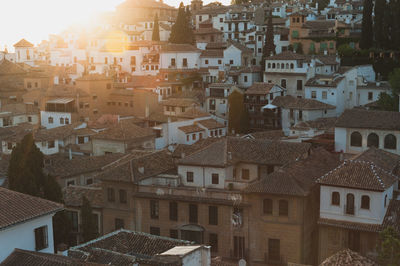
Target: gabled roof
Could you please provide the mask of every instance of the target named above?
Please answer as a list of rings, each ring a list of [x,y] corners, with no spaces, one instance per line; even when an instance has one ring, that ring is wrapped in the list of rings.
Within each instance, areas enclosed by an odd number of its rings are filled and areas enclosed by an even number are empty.
[[[178,129],[186,134],[191,133],[204,131],[206,130],[196,125],[189,125],[187,126],[182,126],[178,128]]]
[[[213,119],[206,119],[204,120],[200,120],[196,122],[209,130],[216,129],[225,128],[226,126]]]
[[[250,53],[250,54],[254,52],[249,48],[240,43],[233,40],[228,40],[228,48],[230,44],[231,45],[235,47],[244,53]]]
[[[400,156],[391,152],[376,148],[372,146],[367,150],[357,155],[353,158],[351,159],[358,161],[364,161],[373,163],[377,166],[385,170],[386,171],[398,176],[400,176]]]
[[[351,128],[381,129],[384,130],[400,130],[400,112],[384,111],[369,110],[357,109],[352,109],[348,110],[345,110],[336,123],[336,127]]]
[[[398,180],[398,177],[379,167],[374,164],[375,163],[356,160],[347,160],[336,168],[322,176],[318,180],[319,183],[323,185],[343,187],[366,190],[379,191],[384,191],[394,184],[394,182]]]
[[[21,39],[21,40],[12,46],[17,47],[33,47],[34,45],[26,40],[25,39]]]
[[[161,53],[178,52],[192,52],[199,53],[202,51],[200,50],[194,46],[189,44],[166,44],[161,47]]]
[[[368,258],[364,257],[358,253],[347,248],[343,250],[338,252],[324,260],[320,265],[321,266],[374,266],[378,266],[378,264]]]
[[[86,186],[81,186],[69,185],[63,189],[64,199],[65,205],[69,207],[78,207],[82,206],[83,197],[87,198],[91,204],[92,207],[99,208],[103,207],[104,201],[103,196],[103,192],[101,187],[96,185]]]
[[[221,49],[215,49],[211,50],[206,50],[202,51],[201,55],[200,56],[200,57],[205,58],[221,58],[225,57],[223,55],[223,50]]]
[[[301,54],[295,53],[291,51],[285,51],[281,53],[270,57],[267,57],[266,60],[305,60],[306,58],[306,56]]]
[[[1,62],[0,60],[0,76],[7,75],[19,75],[28,73],[23,69],[23,68],[16,64],[5,59],[4,58]]]
[[[63,209],[62,205],[57,203],[40,198],[17,192],[0,187],[0,231],[8,227],[47,215],[53,214]]]
[[[287,109],[291,109],[310,110],[317,110],[332,109],[336,109],[336,107],[332,105],[321,102],[317,100],[311,99],[299,98],[288,95],[286,96],[279,96],[274,99],[272,103],[273,105]]]
[[[259,82],[255,82],[251,87],[246,90],[245,94],[269,94],[271,89],[275,86],[277,85],[270,83]]]
[[[252,183],[244,190],[249,193],[265,193],[289,195],[304,196],[308,194],[312,187],[316,184],[316,180],[322,175],[338,166],[340,162],[338,156],[330,153],[321,148],[315,151],[307,158],[292,162],[287,165],[283,166],[274,172],[263,178]]]
[[[297,159],[307,153],[311,146],[310,144],[304,143],[295,143],[265,140],[253,140],[231,137],[227,137],[218,141],[210,143],[210,144],[178,161],[178,164],[188,165],[224,167],[240,162],[260,164],[282,165],[290,161]]]

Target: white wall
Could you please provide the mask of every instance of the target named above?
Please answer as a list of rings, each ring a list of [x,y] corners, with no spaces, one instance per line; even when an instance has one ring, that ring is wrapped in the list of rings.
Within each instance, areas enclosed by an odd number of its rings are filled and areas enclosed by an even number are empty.
[[[320,202],[320,217],[323,218],[338,220],[351,222],[355,222],[371,224],[381,224],[385,216],[388,205],[393,193],[393,186],[382,192],[371,191],[339,187],[321,185]],[[354,196],[354,215],[345,214],[346,195],[351,192]],[[370,210],[361,209],[361,198],[364,194],[370,197]],[[331,205],[331,198],[332,192],[340,192],[340,206]],[[384,201],[385,195],[388,195],[387,204],[385,208]]]
[[[5,230],[0,231],[0,262],[1,262],[17,248],[31,251],[35,251],[35,236],[34,229],[43,226],[47,226],[48,234],[48,248],[39,251],[41,252],[50,253],[54,252],[53,232],[52,217],[54,215],[47,215],[42,217],[25,222],[5,229]]]
[[[216,188],[223,189],[226,178],[226,172],[225,168],[207,167],[196,166],[178,165],[178,173],[182,179],[182,183],[184,186],[195,187]],[[212,174],[219,174],[219,180],[218,184],[212,184]],[[187,172],[193,172],[194,182],[187,182]]]
[[[66,123],[62,124],[60,122],[60,118],[63,118],[65,122],[66,117],[67,118],[69,122],[68,124],[71,124],[72,122],[72,117],[71,113],[59,112],[55,112],[41,111],[41,125],[47,129],[55,128],[58,127],[66,125],[64,124]],[[53,118],[53,122],[51,125],[49,122],[49,117],[51,117]]]

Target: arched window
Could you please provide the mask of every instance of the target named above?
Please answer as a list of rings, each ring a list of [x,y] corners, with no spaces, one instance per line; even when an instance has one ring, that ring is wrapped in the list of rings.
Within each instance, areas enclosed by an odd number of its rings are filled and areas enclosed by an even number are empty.
[[[334,205],[335,205],[339,206],[340,204],[340,196],[339,192],[332,192],[331,204]]]
[[[387,149],[396,149],[396,144],[397,140],[395,136],[391,134],[389,134],[385,136],[384,143],[384,148]]]
[[[367,142],[367,146],[370,147],[374,147],[379,148],[379,136],[377,134],[373,133],[372,133],[368,135]]]
[[[279,200],[279,216],[288,216],[288,201],[286,200]]]
[[[285,64],[283,62],[281,65],[281,69],[284,69]]]
[[[346,214],[354,214],[354,195],[350,193],[348,195],[347,193],[346,200]]]
[[[275,63],[272,63],[272,68],[275,69]]]
[[[292,62],[290,65],[291,70],[292,69],[294,69],[294,64]]]
[[[60,120],[60,124],[64,124],[64,118],[61,117]]]
[[[281,64],[277,63],[277,69],[280,69],[280,65]]]
[[[362,143],[362,137],[360,133],[356,131],[357,132],[353,132],[351,135],[350,145],[353,146],[357,147],[361,147]]]
[[[69,124],[69,118],[65,118],[65,124]]]
[[[300,18],[299,18],[296,19],[298,24],[300,22]]]
[[[289,69],[289,63],[286,63],[286,69]]]
[[[366,195],[363,195],[361,199],[361,208],[364,209],[370,209],[370,197]]]
[[[273,212],[273,203],[272,199],[264,199],[263,202],[263,213],[266,214],[270,214],[270,216]]]
[[[271,68],[271,63],[268,63],[268,68]]]

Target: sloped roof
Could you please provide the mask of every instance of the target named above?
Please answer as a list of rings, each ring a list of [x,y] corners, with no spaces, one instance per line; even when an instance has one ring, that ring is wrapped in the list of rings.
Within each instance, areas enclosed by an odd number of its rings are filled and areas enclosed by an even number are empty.
[[[321,266],[374,266],[378,266],[378,264],[370,259],[363,256],[358,253],[347,248],[343,250],[338,252],[324,260],[320,265]]]
[[[221,49],[214,49],[216,50],[212,49],[214,50],[206,50],[202,51],[202,52],[200,56],[200,57],[205,58],[223,58],[223,50]]]
[[[206,120],[201,120],[197,121],[197,123],[210,130],[214,129],[225,128],[226,126],[220,123],[214,119],[204,119]]]
[[[339,166],[318,179],[318,182],[323,185],[345,187],[368,190],[379,191],[383,191],[392,186],[394,182],[399,178],[374,164],[375,163],[356,160],[347,160]]]
[[[182,126],[178,128],[178,129],[187,134],[190,133],[198,132],[202,131],[206,131],[204,129],[196,125],[189,125],[187,126]]]
[[[336,107],[332,105],[328,104],[312,99],[299,98],[291,96],[292,95],[288,95],[286,96],[279,96],[274,99],[272,103],[273,105],[284,108],[289,109],[311,110],[336,109]]]
[[[246,90],[245,94],[269,94],[270,90],[275,86],[275,84],[269,83],[259,82],[255,82],[251,87]]]
[[[78,207],[82,206],[82,201],[84,196],[88,199],[91,204],[91,206],[96,208],[103,207],[104,201],[103,196],[103,192],[101,187],[92,185],[93,186],[79,186],[72,185],[68,186],[63,189],[64,199],[65,205],[71,207]]]
[[[202,51],[200,50],[194,46],[189,44],[165,44],[167,45],[162,45],[160,53],[177,52],[195,52],[199,53]]]
[[[5,59],[4,58],[1,62],[0,60],[0,76],[7,75],[15,75],[26,74],[27,72],[21,67],[16,64]]]
[[[231,137],[226,137],[207,146],[178,161],[178,164],[187,165],[192,165],[224,167],[239,162],[243,162],[259,164],[270,164],[283,165],[283,164],[296,159],[307,153],[311,145],[306,143],[294,143],[266,140],[253,140]]]
[[[377,166],[395,175],[400,176],[400,156],[391,152],[376,148],[372,146],[367,150],[357,155],[352,160],[370,162],[375,164]]]
[[[266,60],[305,60],[306,58],[306,56],[301,54],[295,53],[291,51],[285,51],[283,52],[270,57],[267,57]]]
[[[395,130],[400,130],[400,112],[384,111],[369,110],[357,109],[350,109],[344,111],[342,115],[338,119],[335,127],[354,128],[367,128],[372,129]]]
[[[17,47],[33,47],[34,45],[26,40],[25,39],[21,39],[21,40],[12,46]]]
[[[134,124],[134,123],[128,120],[122,120],[117,124],[110,127],[91,137],[94,139],[113,140],[121,141],[128,140],[133,140],[137,139],[150,137],[155,136],[155,134],[152,128],[143,128]]]
[[[315,151],[307,158],[292,162],[284,166],[263,178],[252,183],[245,189],[246,192],[253,193],[266,193],[304,196],[308,194],[311,188],[315,185],[318,178],[322,175],[338,166],[340,162],[338,156],[330,153],[321,148]]]
[[[41,198],[35,197],[10,190],[0,187],[0,230],[5,228],[11,226],[21,223],[46,215],[52,214],[63,209],[62,205],[57,203],[46,200]]]

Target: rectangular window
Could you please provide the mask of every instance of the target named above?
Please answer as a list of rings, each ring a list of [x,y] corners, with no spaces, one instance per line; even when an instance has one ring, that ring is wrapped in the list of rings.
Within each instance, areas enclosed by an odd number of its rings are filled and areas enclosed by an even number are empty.
[[[316,91],[311,91],[311,97],[312,99],[316,99],[317,98],[317,94]]]
[[[246,76],[244,76],[244,82],[248,82],[248,77]]]
[[[189,222],[192,223],[197,223],[198,221],[198,206],[194,204],[189,204]]]
[[[115,230],[118,230],[124,228],[124,220],[119,218],[115,218]]]
[[[170,229],[170,238],[178,239],[178,230],[174,229]]]
[[[222,60],[219,59],[218,62],[219,66],[220,65],[222,64]]]
[[[247,180],[249,179],[249,169],[242,169],[242,179]]]
[[[176,65],[175,58],[171,58],[171,66],[175,67],[174,66]]]
[[[187,178],[187,182],[190,183],[194,182],[194,176],[193,172],[187,172],[186,176]]]
[[[67,211],[66,213],[71,223],[72,231],[74,232],[78,232],[78,212],[74,211]]]
[[[303,115],[302,110],[299,110],[299,120],[302,120],[303,119]]]
[[[280,261],[280,240],[278,239],[268,239],[268,258],[270,262],[276,261],[276,262]]]
[[[177,221],[178,219],[178,206],[177,202],[170,202],[169,205],[169,217],[171,221]]]
[[[373,100],[373,92],[368,92],[368,100]]]
[[[205,64],[208,65],[209,63],[209,61],[207,60],[205,60]]]
[[[113,188],[107,188],[107,198],[109,202],[114,202],[115,200],[115,192]]]
[[[303,91],[303,81],[301,80],[297,80],[297,90],[301,91],[302,89]]]
[[[48,141],[48,148],[54,148],[55,146],[55,141],[54,140],[52,141]]]
[[[151,219],[158,219],[159,217],[159,202],[156,200],[150,200],[150,215]]]
[[[119,195],[120,203],[127,203],[127,194],[126,190],[120,189],[119,191]]]
[[[195,141],[196,139],[196,134],[192,134],[192,140]]]
[[[244,258],[245,256],[245,241],[244,237],[236,236],[234,236],[234,257],[237,258]]]
[[[188,65],[188,63],[187,58],[183,58],[183,59],[182,63],[183,67],[187,67]]]
[[[78,136],[78,144],[84,144],[85,143],[84,139],[85,140],[84,136]]]
[[[151,235],[155,235],[160,236],[160,228],[158,227],[150,227],[150,233]]]
[[[48,122],[49,124],[53,124],[53,120],[54,122],[53,117],[48,117]]]
[[[282,88],[286,88],[287,85],[286,80],[287,79],[281,79],[281,86]]]
[[[214,252],[218,252],[218,234],[212,233],[210,233],[209,236],[209,244],[211,247],[211,252],[216,253]]]
[[[42,250],[48,247],[48,235],[47,226],[44,226],[34,229],[35,237],[35,250],[38,251]]]
[[[212,184],[219,184],[219,174],[213,173],[212,176]]]
[[[322,94],[322,99],[327,99],[327,91],[323,91]]]
[[[209,224],[212,225],[218,225],[218,207],[216,206],[209,206]]]
[[[263,202],[263,213],[266,214],[272,215],[273,211],[273,200],[271,199],[264,199]]]
[[[230,63],[228,64],[232,64],[230,65],[234,64],[234,60],[230,60]]]

